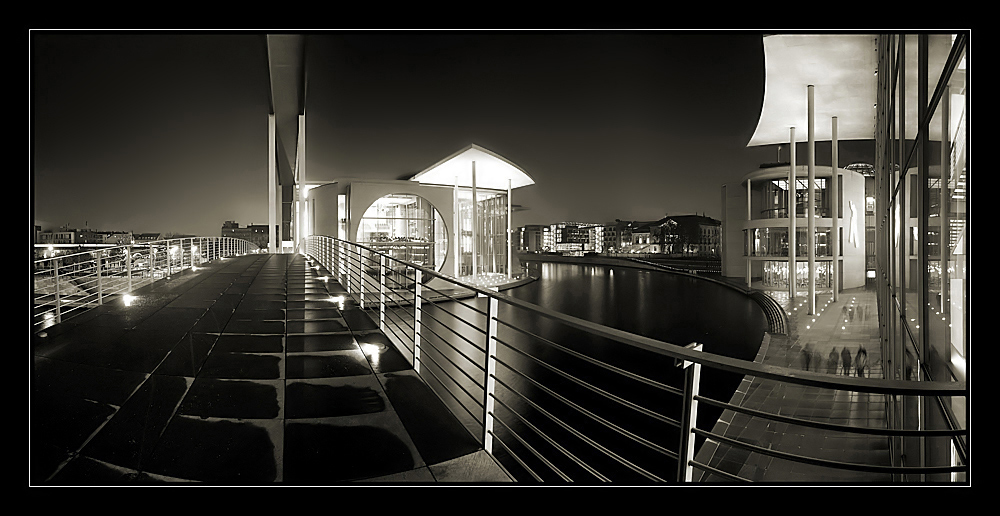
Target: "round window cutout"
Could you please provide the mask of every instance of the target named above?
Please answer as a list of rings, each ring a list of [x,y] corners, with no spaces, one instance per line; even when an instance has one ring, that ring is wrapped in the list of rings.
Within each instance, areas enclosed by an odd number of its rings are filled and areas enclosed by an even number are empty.
[[[443,219],[437,209],[424,198],[411,194],[390,194],[377,199],[366,211],[360,221],[357,238],[357,242],[399,260],[430,268],[439,272],[444,264],[448,249],[447,231]]]

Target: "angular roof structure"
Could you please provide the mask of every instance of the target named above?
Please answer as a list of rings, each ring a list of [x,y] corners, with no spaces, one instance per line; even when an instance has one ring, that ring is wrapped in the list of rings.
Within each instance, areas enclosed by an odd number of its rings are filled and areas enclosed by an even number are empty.
[[[831,117],[838,117],[838,140],[874,139],[877,67],[876,36],[863,34],[795,34],[767,36],[763,38],[765,57],[765,92],[761,113],[756,130],[747,146],[753,146],[788,143],[789,127],[796,127],[796,139],[801,142],[807,139],[808,98],[807,85],[814,85],[814,137],[817,141],[831,139]]]
[[[508,178],[512,189],[534,184],[533,179],[522,169],[505,158],[489,150],[474,144],[469,145],[412,177],[410,180],[425,184],[453,186],[458,182],[458,187],[472,187],[472,163],[475,162],[477,188],[504,190],[508,189]]]

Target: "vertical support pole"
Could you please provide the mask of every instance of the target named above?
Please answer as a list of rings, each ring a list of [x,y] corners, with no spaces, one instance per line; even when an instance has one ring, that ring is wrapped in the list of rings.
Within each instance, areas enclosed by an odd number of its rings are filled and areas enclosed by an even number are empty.
[[[478,217],[476,177],[476,162],[472,161],[472,221],[472,277],[478,276]]]
[[[797,192],[796,169],[796,146],[795,127],[790,127],[790,165],[788,179],[788,207],[789,227],[788,231],[789,259],[788,271],[789,291],[790,300],[794,300],[796,295],[797,281],[797,266],[796,262],[797,254],[797,231],[796,227],[797,217]]]
[[[498,307],[498,301],[497,297],[489,296],[489,308],[487,312],[487,356],[486,371],[484,381],[485,388],[484,397],[484,448],[487,453],[493,454],[493,419],[495,388],[496,356],[496,346]]]
[[[422,289],[422,271],[415,268],[414,326],[414,349],[413,366],[415,371],[419,374],[421,369],[420,355],[421,339]]]
[[[838,121],[837,117],[832,117],[831,136],[831,184],[826,188],[830,198],[828,204],[831,211],[830,215],[832,222],[830,238],[832,242],[832,269],[831,273],[834,303],[839,301],[840,265],[840,225],[839,221],[841,206],[839,199],[839,176]]]
[[[59,284],[59,274],[58,272],[60,259],[57,258],[53,260],[53,272],[55,283],[55,294],[56,308],[55,306],[56,314],[56,323],[61,323],[61,294]]]
[[[680,438],[677,478],[678,482],[691,482],[693,478],[693,467],[688,464],[694,457],[695,440],[693,430],[697,424],[697,415],[698,403],[695,397],[699,395],[701,364],[688,361],[680,361],[677,366],[685,369],[685,383],[683,393],[683,405],[681,413]],[[685,348],[696,351],[702,351],[703,345],[699,343],[691,343]]]
[[[102,268],[102,257],[103,251],[98,251],[97,256],[96,262],[97,268],[97,305],[100,306],[103,304],[103,290],[101,270]]]
[[[463,258],[461,251],[461,236],[462,236],[460,203],[458,189],[459,185],[458,178],[456,175],[455,180],[455,184],[453,192],[453,208],[454,206],[453,222],[454,234],[453,232],[454,248],[454,277],[458,279],[461,275],[461,267]]]
[[[128,288],[127,293],[131,294],[132,290],[132,246],[130,245],[126,247],[126,261],[128,284]]]
[[[808,135],[807,160],[808,169],[807,184],[807,234],[808,278],[808,314],[816,315],[815,302],[815,211],[815,144],[814,121],[814,85],[807,85],[808,99],[808,125],[807,129]]]
[[[172,264],[171,241],[168,239],[166,243],[166,250],[167,272],[168,279],[172,274],[172,270],[171,268]]]
[[[512,270],[512,240],[511,221],[512,207],[511,203],[512,183],[510,178],[508,178],[507,197],[507,217],[506,240],[505,244],[506,248],[507,262],[506,266],[508,279],[513,277]]]
[[[276,139],[275,118],[275,114],[269,114],[268,117],[268,253],[274,253],[278,250],[277,213],[278,208],[277,201],[277,197],[278,193],[277,188],[276,151]]]
[[[951,98],[949,86],[945,86],[940,102],[941,114],[941,139],[939,193],[939,228],[940,246],[939,244],[941,288],[939,308],[942,314],[950,313],[950,302],[949,297],[950,285],[948,267],[950,256],[950,191],[949,187],[951,158],[950,109]]]
[[[364,273],[362,253],[360,247],[357,252],[358,256],[358,278],[359,276],[358,284],[360,304],[361,309],[365,309],[365,286]]]
[[[385,278],[386,274],[385,259],[385,255],[380,255],[379,278],[379,327],[383,332],[385,329],[385,307],[386,303],[385,288]]]
[[[747,179],[747,190],[746,201],[747,207],[746,211],[747,229],[747,245],[748,249],[746,263],[746,278],[747,288],[751,287],[752,279],[752,262],[751,258],[755,253],[753,232],[754,230],[750,225],[752,218],[751,198],[752,200],[751,189],[752,187],[750,179]]]

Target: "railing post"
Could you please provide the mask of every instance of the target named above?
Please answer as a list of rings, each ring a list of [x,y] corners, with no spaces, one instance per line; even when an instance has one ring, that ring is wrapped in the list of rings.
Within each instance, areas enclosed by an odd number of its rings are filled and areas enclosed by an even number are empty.
[[[422,270],[415,269],[414,326],[414,352],[413,365],[415,372],[420,373],[421,366],[420,361],[420,342],[421,320],[421,314],[422,276]]]
[[[171,242],[168,238],[166,245],[166,250],[167,272],[167,277],[170,277],[172,273],[172,269],[171,267],[172,263],[171,250]]]
[[[132,246],[130,245],[126,247],[126,261],[128,284],[128,293],[131,294],[132,290]]]
[[[497,324],[496,319],[498,315],[498,298],[489,295],[489,308],[487,312],[487,339],[486,344],[487,360],[484,386],[484,448],[487,453],[493,454],[493,419],[495,387],[496,349]]]
[[[59,264],[60,259],[56,258],[53,261],[53,268],[55,284],[56,318],[56,323],[61,323],[61,300],[59,284],[59,276],[58,272]]]
[[[677,478],[678,482],[692,482],[693,469],[688,462],[694,458],[695,441],[693,431],[697,424],[697,412],[698,402],[694,399],[699,393],[701,364],[688,361],[678,361],[677,366],[685,369],[685,379],[682,410],[681,414],[680,437]],[[695,351],[702,351],[703,345],[699,343],[691,343],[685,347]]]
[[[103,251],[98,251],[97,256],[96,262],[97,268],[97,305],[100,306],[103,304],[102,291],[102,278],[101,274],[102,262],[102,257]]]
[[[386,302],[385,289],[385,277],[386,273],[385,262],[385,256],[380,254],[380,259],[379,276],[380,280],[379,287],[379,327],[383,332],[385,329],[385,306]]]
[[[359,279],[358,284],[360,304],[361,309],[365,309],[365,292],[364,277],[363,279],[364,272],[362,260],[362,254],[360,249],[358,249],[358,271]]]

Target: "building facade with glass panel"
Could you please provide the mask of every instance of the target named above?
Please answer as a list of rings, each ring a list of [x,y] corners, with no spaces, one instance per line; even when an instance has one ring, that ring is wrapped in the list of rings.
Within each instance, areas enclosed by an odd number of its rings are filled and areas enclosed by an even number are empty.
[[[868,245],[862,245],[867,288],[875,289],[884,379],[968,383],[970,368],[970,268],[969,65],[970,40],[967,32],[931,34],[772,35],[764,38],[767,83],[760,121],[748,146],[801,144],[808,141],[806,164],[814,180],[832,176],[815,165],[814,141],[831,141],[831,164],[837,168],[837,142],[846,139],[874,141],[873,165],[846,167],[865,176],[862,202],[857,204],[858,215],[866,218],[858,230]],[[741,183],[723,187],[723,204],[727,222],[741,218],[728,211],[742,209],[746,227],[730,222],[726,228],[724,274],[731,275],[743,263],[787,252],[789,231],[782,232],[781,218],[789,197],[777,177],[771,179],[764,170],[749,174]],[[965,396],[886,396],[885,415],[892,429],[949,431],[968,428],[967,391]],[[894,437],[889,441],[893,466],[968,465],[968,438],[946,436]],[[899,481],[965,481],[964,474],[942,473],[899,477]],[[762,281],[783,282],[781,267],[761,267]],[[822,264],[821,234],[815,234],[816,264]],[[822,191],[815,192],[817,211],[829,203]],[[852,248],[844,234],[842,247],[845,253]],[[819,219],[814,226],[821,231],[825,226]],[[842,172],[848,197],[847,174]]]
[[[892,34],[877,37],[877,110],[875,124],[876,265],[881,331],[888,374],[895,379],[943,381],[967,381],[969,372],[970,316],[970,217],[970,172],[968,164],[968,63],[969,39],[966,33],[948,34]],[[904,428],[938,429],[968,426],[965,398],[905,399],[892,401],[889,413],[894,425]],[[902,438],[896,443],[903,465],[968,463],[968,444],[965,439],[931,438]],[[927,480],[962,480],[945,474]]]
[[[511,252],[510,207],[511,190],[535,183],[528,175],[504,158],[479,146],[471,145],[407,180],[375,180],[356,178],[343,178],[309,188],[307,195],[307,209],[312,234],[333,236],[358,243],[398,259],[424,266],[453,277],[508,276],[513,274],[515,254]]]
[[[795,289],[807,289],[808,283],[807,166],[796,166],[795,189],[789,189],[790,164],[768,164],[745,175],[740,182],[723,185],[724,253],[723,276],[744,278],[748,285],[765,290],[789,290],[789,248],[792,241],[795,247]],[[832,179],[834,170],[830,166],[814,168],[814,233],[815,281],[817,288],[828,290],[833,288],[833,267],[837,267],[838,289],[861,287],[865,284],[864,178],[860,173],[841,168],[837,169],[837,198],[833,199]],[[794,194],[795,238],[790,240],[789,196]],[[833,257],[833,206],[837,209],[838,257]]]

